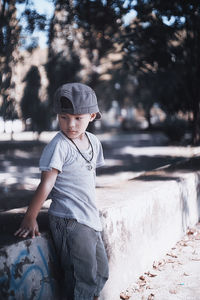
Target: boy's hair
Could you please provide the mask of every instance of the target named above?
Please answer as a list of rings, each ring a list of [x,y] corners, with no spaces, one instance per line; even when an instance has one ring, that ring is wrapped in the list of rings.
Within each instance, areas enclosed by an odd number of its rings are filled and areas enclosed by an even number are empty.
[[[95,93],[89,86],[79,83],[69,83],[63,85],[56,90],[54,97],[54,109],[55,113],[60,114],[60,113],[79,114],[96,113],[96,119],[100,119],[101,118],[101,114],[100,114]]]
[[[73,109],[73,106],[71,102],[67,97],[61,96],[60,101],[61,105],[61,109],[64,109],[62,110],[67,109]]]

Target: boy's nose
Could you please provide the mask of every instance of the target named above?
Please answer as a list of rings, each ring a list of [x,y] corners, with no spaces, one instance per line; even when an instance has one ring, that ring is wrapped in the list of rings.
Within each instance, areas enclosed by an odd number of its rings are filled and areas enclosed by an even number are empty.
[[[73,128],[75,125],[75,120],[71,119],[73,120],[69,120],[68,124],[69,128]]]

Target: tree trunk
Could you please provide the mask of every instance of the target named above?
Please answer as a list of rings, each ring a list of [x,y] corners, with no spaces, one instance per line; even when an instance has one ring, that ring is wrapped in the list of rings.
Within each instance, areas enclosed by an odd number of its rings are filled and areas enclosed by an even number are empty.
[[[148,128],[149,130],[152,129],[151,118],[151,113],[149,108],[146,113],[146,119],[148,123]]]
[[[199,104],[198,102],[193,112],[193,120],[192,137],[192,142],[195,146],[196,145],[200,143],[200,113]]]

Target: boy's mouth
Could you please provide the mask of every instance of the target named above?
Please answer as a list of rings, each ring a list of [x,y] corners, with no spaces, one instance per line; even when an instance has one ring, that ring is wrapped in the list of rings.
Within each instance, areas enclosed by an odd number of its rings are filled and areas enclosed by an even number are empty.
[[[68,131],[65,133],[69,136],[72,136],[77,135],[77,131]]]
[[[75,134],[77,132],[75,131],[67,131],[67,133],[71,134]]]

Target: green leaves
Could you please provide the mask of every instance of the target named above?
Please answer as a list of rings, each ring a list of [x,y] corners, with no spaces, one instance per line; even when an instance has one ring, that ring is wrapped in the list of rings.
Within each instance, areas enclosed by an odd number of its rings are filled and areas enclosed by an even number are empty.
[[[139,84],[138,89],[147,89],[152,96],[146,99],[146,104],[153,97],[157,103],[158,101],[165,110],[171,113],[175,113],[179,111],[192,111],[194,118],[194,124],[200,122],[200,87],[199,83],[200,73],[200,59],[199,55],[200,51],[200,5],[199,1],[189,0],[161,1],[163,0],[138,0],[134,7],[137,12],[137,16],[133,22],[127,29],[127,35],[121,37],[124,48],[128,50],[124,52],[124,61],[125,65],[129,64],[139,78]]]

